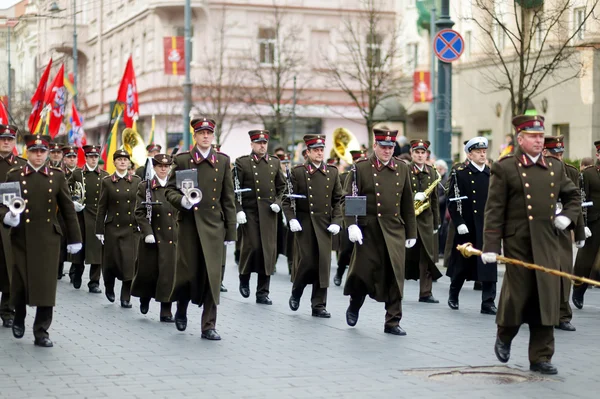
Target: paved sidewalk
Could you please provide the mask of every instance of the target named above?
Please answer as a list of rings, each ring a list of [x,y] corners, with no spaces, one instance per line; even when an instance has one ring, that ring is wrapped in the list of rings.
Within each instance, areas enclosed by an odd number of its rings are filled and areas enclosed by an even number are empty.
[[[238,292],[237,272],[230,249],[225,284],[230,291],[222,295],[217,327],[223,341],[211,342],[200,339],[200,309],[190,307],[188,330],[182,334],[172,325],[158,322],[159,305],[154,302],[148,315],[140,315],[138,299],[133,300],[134,308],[127,310],[108,302],[104,295],[89,294],[84,283],[81,290],[74,290],[65,277],[59,284],[54,320],[50,333],[55,345],[52,349],[34,348],[31,329],[34,316],[28,315],[26,336],[20,340],[14,339],[9,329],[0,329],[0,385],[5,398],[133,397],[148,398],[194,397],[245,398],[363,398],[367,397],[478,398],[597,398],[600,390],[600,289],[588,290],[585,309],[575,311],[574,323],[578,330],[573,333],[557,331],[555,364],[560,369],[557,378],[508,384],[503,379],[484,380],[484,376],[462,376],[457,373],[435,379],[428,377],[432,368],[500,366],[493,353],[495,334],[494,317],[479,314],[479,292],[472,291],[472,284],[466,284],[460,299],[460,311],[451,311],[446,304],[449,280],[445,277],[434,285],[434,294],[442,303],[435,305],[418,303],[418,284],[413,281],[406,282],[403,325],[409,335],[404,338],[383,334],[384,306],[368,299],[361,311],[359,323],[353,329],[345,324],[345,312],[348,302],[340,287],[330,286],[328,304],[332,319],[314,319],[310,314],[310,287],[306,291],[298,312],[292,312],[287,305],[291,287],[284,257],[279,258],[278,273],[272,278],[271,307],[254,303],[255,276],[251,279],[252,296],[245,300]],[[522,370],[529,378],[527,352],[528,330],[525,325],[514,343],[509,367]]]

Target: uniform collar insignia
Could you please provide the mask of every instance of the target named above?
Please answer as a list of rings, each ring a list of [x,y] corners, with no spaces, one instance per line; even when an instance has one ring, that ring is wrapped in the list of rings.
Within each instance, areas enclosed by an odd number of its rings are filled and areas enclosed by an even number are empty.
[[[113,182],[117,182],[121,179],[117,174],[117,172],[114,172],[111,179]],[[129,182],[131,182],[132,179],[130,174],[128,173],[122,178],[125,180]]]
[[[524,167],[530,167],[534,165],[535,164],[547,170],[548,166],[543,155],[540,154],[540,155],[535,163],[533,161],[527,154],[523,153],[522,152],[518,158]]]
[[[252,152],[251,156],[255,163],[259,164],[261,160],[263,160],[268,163],[269,159],[268,153],[267,155],[266,153],[264,157],[259,157],[257,154],[253,153]]]
[[[199,150],[198,149],[195,145],[192,151],[192,157],[193,161],[197,164],[199,164],[206,160],[207,161],[213,166],[216,162],[216,157],[212,147],[209,151],[207,158],[205,158],[201,155]]]
[[[156,188],[161,186],[157,179],[156,175],[155,177],[152,178],[151,183],[151,189],[156,189]]]

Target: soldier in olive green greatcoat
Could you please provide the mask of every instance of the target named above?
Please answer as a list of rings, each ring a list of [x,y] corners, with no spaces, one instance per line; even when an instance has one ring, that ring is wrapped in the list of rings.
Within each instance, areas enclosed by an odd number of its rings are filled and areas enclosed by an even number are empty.
[[[135,217],[135,209],[137,189],[140,182],[140,177],[127,173],[130,162],[130,154],[124,150],[117,150],[113,155],[116,171],[102,180],[101,191],[96,222],[96,236],[104,246],[102,266],[102,271],[105,287],[105,294],[110,303],[115,301],[115,278],[122,281],[120,300],[121,307],[130,308],[131,287],[137,255],[139,231]]]
[[[178,218],[179,229],[174,293],[172,299],[178,301],[175,317],[175,323],[178,330],[183,331],[187,328],[187,309],[189,302],[203,307],[202,320],[202,337],[209,340],[221,340],[220,336],[215,329],[220,292],[224,243],[233,244],[236,238],[236,216],[234,200],[233,181],[229,157],[222,153],[214,151],[211,146],[214,137],[215,121],[205,118],[191,120],[194,135],[195,145],[191,151],[179,153],[175,156],[173,169],[168,182],[166,195],[169,202],[180,211]],[[201,202],[195,203],[182,193],[183,186],[177,184],[177,171],[197,171],[197,187],[202,193]]]
[[[11,300],[15,308],[15,316],[13,326],[13,335],[17,338],[22,338],[25,331],[26,306],[37,306],[33,329],[35,346],[52,347],[53,344],[49,337],[48,330],[51,324],[56,295],[58,266],[61,238],[63,234],[67,237],[67,252],[74,253],[80,251],[82,247],[79,227],[66,180],[60,169],[50,167],[45,164],[50,140],[50,136],[28,135],[25,138],[28,154],[27,165],[11,169],[7,175],[7,182],[19,182],[21,195],[25,202],[23,213],[14,213],[5,206],[0,207],[0,219],[6,225],[12,227],[10,234],[14,258],[11,277]],[[57,219],[57,208],[65,219],[66,230],[62,232]]]
[[[249,282],[251,273],[257,273],[256,303],[268,305],[273,304],[269,297],[270,277],[275,271],[275,265],[277,258],[277,230],[278,214],[281,210],[281,202],[285,185],[284,177],[281,171],[279,158],[268,155],[267,151],[269,136],[269,132],[265,130],[253,130],[249,132],[252,151],[250,155],[242,156],[236,159],[233,172],[234,176],[234,184],[237,188],[248,190],[236,194],[236,219],[239,226],[241,244],[240,249],[239,274],[239,291],[244,298],[248,298],[250,294]]]
[[[496,262],[496,256],[502,249],[505,256],[560,271],[561,258],[557,253],[560,249],[559,232],[568,228],[576,223],[581,212],[580,194],[573,182],[567,177],[563,163],[554,158],[547,158],[542,155],[544,140],[544,119],[540,116],[517,116],[513,120],[519,146],[513,155],[507,156],[492,164],[488,198],[485,209],[483,253],[481,257],[484,263]],[[561,279],[551,274],[507,264],[498,305],[496,320],[498,327],[497,338],[494,348],[497,358],[502,362],[509,361],[511,344],[523,323],[528,323],[530,332],[529,351],[530,370],[547,374],[556,374],[558,370],[550,363],[554,352],[554,328],[559,322],[561,295],[560,289]],[[562,210],[557,216],[555,207],[560,199]]]
[[[14,308],[10,302],[10,273],[11,269],[10,265],[13,263],[12,250],[9,233],[10,229],[6,226],[0,223],[0,292],[2,292],[0,303],[0,315],[4,327],[9,328],[13,326],[14,312]],[[20,157],[13,154],[13,150],[15,147],[18,130],[17,126],[0,124],[0,183],[6,181],[7,174],[9,170],[15,167],[24,166],[27,161]]]
[[[300,300],[306,285],[312,284],[311,306],[313,317],[330,318],[330,313],[326,310],[327,290],[329,284],[331,264],[332,236],[339,234],[343,220],[341,209],[342,191],[337,167],[324,162],[325,135],[305,135],[304,140],[308,149],[307,153],[308,159],[303,165],[297,165],[290,174],[292,194],[304,196],[300,198],[286,197],[283,204],[290,230],[294,235],[294,261],[292,269],[292,278],[293,284],[288,306],[295,312],[299,307]]]
[[[384,302],[386,311],[384,327],[384,333],[402,336],[407,334],[399,325],[402,315],[402,302],[405,277],[404,273],[405,249],[415,246],[417,234],[417,223],[415,217],[409,170],[406,164],[393,158],[393,151],[396,141],[397,131],[374,129],[375,143],[373,147],[374,152],[368,159],[360,160],[355,163],[355,170],[351,171],[346,180],[344,190],[345,195],[366,196],[366,216],[346,216],[349,240],[355,244],[344,289],[344,295],[350,295],[350,302],[346,314],[347,325],[353,326],[357,323],[360,309],[367,295],[379,302]]]

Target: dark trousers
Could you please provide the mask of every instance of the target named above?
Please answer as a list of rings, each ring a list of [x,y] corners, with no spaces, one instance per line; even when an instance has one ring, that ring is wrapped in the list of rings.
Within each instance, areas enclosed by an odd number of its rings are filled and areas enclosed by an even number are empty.
[[[494,304],[495,299],[496,295],[496,282],[481,282],[482,288],[482,304]],[[465,276],[461,275],[457,275],[452,278],[449,291],[449,299],[453,300],[458,301],[460,291],[465,281]]]
[[[402,297],[399,289],[395,281],[393,281],[389,284],[388,291],[388,297],[385,303],[386,314],[385,319],[384,328],[391,328],[399,325],[402,315]],[[367,295],[351,295],[349,309],[351,312],[358,313],[364,302]]]
[[[14,318],[14,309],[12,305],[11,306],[10,295],[10,291],[9,293],[7,289],[6,291],[2,293],[0,301],[0,318],[3,320],[10,320]]]
[[[202,304],[203,310],[201,320],[201,331],[204,332],[210,330],[215,329],[216,325],[217,313],[217,306],[214,301],[211,293],[209,288],[205,293]],[[177,302],[177,309],[175,318],[184,317],[187,313],[187,309],[190,302],[189,296],[188,294],[187,298],[182,296]]]
[[[326,309],[327,295],[327,288],[321,288],[318,281],[312,284],[311,303],[311,309]],[[292,290],[292,296],[297,299],[300,299],[307,284],[294,284]]]
[[[570,322],[573,316],[572,309],[569,302],[570,296],[571,283],[570,281],[567,283],[561,283],[561,292],[560,315],[559,322]],[[566,286],[567,293],[563,293]],[[566,300],[563,299],[566,297]]]
[[[15,309],[14,324],[18,326],[25,326],[26,310],[26,298],[25,283],[19,273],[15,272],[11,283],[12,293],[11,299]],[[37,340],[50,337],[47,331],[49,329],[52,321],[53,311],[53,306],[38,306],[36,309],[36,314],[33,327],[34,338]]]
[[[171,308],[172,306],[172,302],[161,302],[160,315],[162,317],[168,316],[172,316]],[[150,302],[152,298],[148,297],[146,298],[140,298],[140,303],[143,304],[149,305]]]
[[[429,269],[429,264],[428,260],[429,258],[425,249],[423,245],[418,245],[420,246],[419,267],[419,284],[420,290],[419,297],[421,298],[428,297],[432,295],[432,282],[433,282],[431,273]]]
[[[257,278],[257,282],[256,297],[259,298],[267,297],[270,292],[270,276],[262,273],[257,273],[258,277]],[[247,287],[249,286],[250,278],[251,274],[240,274],[239,277],[240,281],[240,285]]]
[[[90,266],[88,287],[97,286],[97,288],[100,284],[101,270],[101,264],[92,264]],[[72,279],[75,275],[79,277],[83,276],[84,268],[85,270],[84,264],[79,264],[73,263],[70,268],[69,275]]]
[[[555,348],[554,331],[554,326],[530,325],[529,326],[530,331],[529,350],[529,363],[550,362],[554,353]],[[510,343],[517,334],[519,330],[520,326],[504,326],[498,325],[498,336],[501,341],[505,343]]]

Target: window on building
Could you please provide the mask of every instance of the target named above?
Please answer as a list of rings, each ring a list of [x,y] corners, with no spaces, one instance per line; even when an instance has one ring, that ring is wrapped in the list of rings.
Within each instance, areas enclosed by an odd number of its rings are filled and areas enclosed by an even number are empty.
[[[376,33],[369,33],[366,38],[366,60],[368,65],[373,67],[377,67],[381,66],[382,56],[381,50],[381,46],[383,41],[382,36]]]
[[[466,19],[472,19],[473,17],[473,7],[472,0],[465,0],[467,1],[463,2],[464,8],[464,14]]]
[[[258,36],[259,48],[259,60],[261,64],[270,65],[274,64],[277,58],[276,53],[277,49],[276,42],[276,33],[275,29],[269,28],[259,28]]]
[[[417,67],[418,63],[418,43],[410,43],[406,45],[406,57],[407,63],[406,61],[407,68],[409,72],[413,72]]]
[[[117,82],[120,77],[118,71],[122,69],[121,68],[119,64],[120,59],[119,58],[121,57],[117,56],[111,49],[110,53],[110,57],[109,55],[112,64],[110,74],[111,72],[111,77],[110,82],[113,83]]]
[[[101,80],[103,87],[107,87],[109,83],[110,79],[110,77],[108,65],[108,60],[105,54],[101,57],[103,58],[102,63],[102,73]],[[111,51],[111,55],[112,57],[112,53]]]
[[[580,40],[584,39],[585,33],[585,18],[586,12],[585,7],[574,8],[574,22],[573,27],[576,38]]]
[[[464,58],[467,60],[471,58],[472,50],[472,33],[471,31],[467,31],[466,30],[464,40],[465,38],[465,45]]]
[[[502,0],[496,0],[494,4],[494,13],[493,17],[492,26],[493,39],[496,46],[499,50],[503,50],[505,46],[505,32],[502,26],[504,25],[506,10],[506,3]]]
[[[144,40],[145,46],[144,57],[145,69],[150,70],[153,65],[154,61],[154,38],[151,32],[146,35],[146,36]]]
[[[544,38],[544,34],[545,34],[543,27],[543,23],[540,16],[539,15],[535,17],[533,22],[535,26],[534,36],[533,45],[534,43],[534,48],[539,49],[541,49]]]

